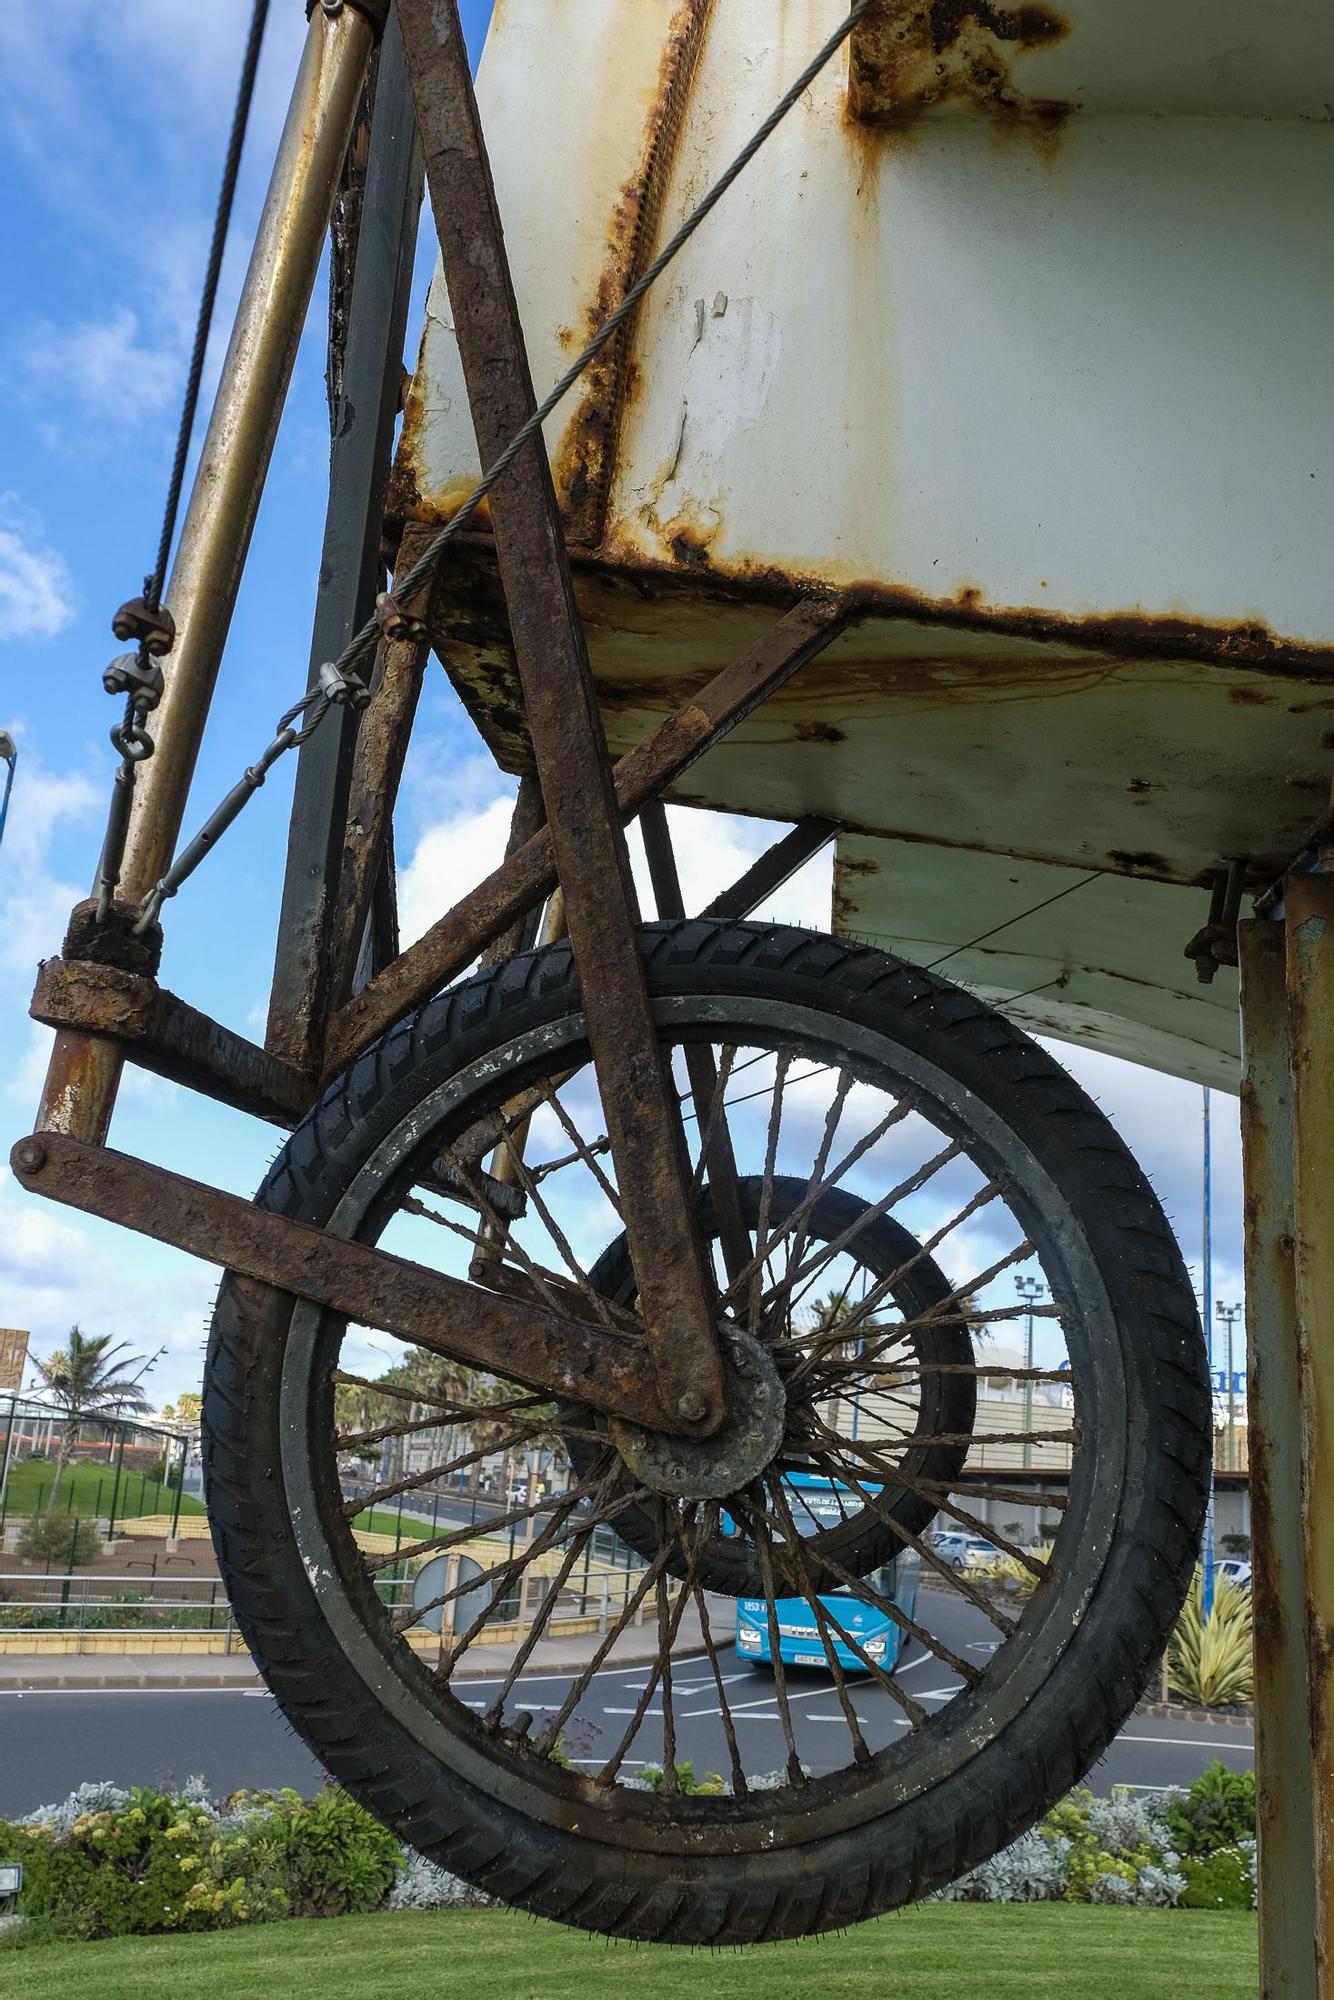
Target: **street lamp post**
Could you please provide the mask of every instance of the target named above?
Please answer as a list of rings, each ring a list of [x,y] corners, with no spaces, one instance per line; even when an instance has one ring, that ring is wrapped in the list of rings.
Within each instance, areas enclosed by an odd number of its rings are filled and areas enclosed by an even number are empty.
[[[1233,1328],[1242,1311],[1239,1303],[1225,1304],[1221,1299],[1216,1302],[1215,1310],[1217,1318],[1226,1328],[1227,1408],[1227,1434],[1226,1461],[1229,1471],[1236,1469],[1236,1439]]]
[[[1032,1465],[1032,1447],[1033,1383],[1032,1377],[1034,1345],[1033,1313],[1036,1302],[1043,1295],[1045,1288],[1040,1279],[1030,1274],[1022,1273],[1016,1278],[1016,1288],[1026,1306],[1025,1376],[1023,1391],[1024,1427],[1025,1436],[1022,1448],[1022,1463],[1026,1469]]]
[[[0,799],[0,841],[3,837],[17,760],[17,748],[11,735],[6,731],[0,730],[0,759],[6,764],[6,774],[3,795]]]

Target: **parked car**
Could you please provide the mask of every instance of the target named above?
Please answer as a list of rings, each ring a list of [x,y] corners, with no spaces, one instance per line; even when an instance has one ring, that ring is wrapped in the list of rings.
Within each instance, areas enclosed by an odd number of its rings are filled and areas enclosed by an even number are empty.
[[[1216,1563],[1216,1576],[1237,1588],[1249,1592],[1252,1587],[1252,1564],[1247,1560],[1236,1557],[1227,1557]]]
[[[999,1552],[996,1546],[975,1533],[952,1532],[936,1534],[933,1538],[934,1552],[951,1568],[960,1571],[979,1566],[997,1558]]]

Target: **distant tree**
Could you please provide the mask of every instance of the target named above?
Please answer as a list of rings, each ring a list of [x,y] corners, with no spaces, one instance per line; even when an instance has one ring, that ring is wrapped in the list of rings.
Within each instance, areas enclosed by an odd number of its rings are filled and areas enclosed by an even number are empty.
[[[66,1345],[34,1363],[49,1399],[67,1414],[58,1431],[54,1478],[46,1510],[53,1511],[64,1469],[72,1454],[82,1419],[87,1415],[111,1413],[125,1409],[144,1411],[148,1406],[147,1396],[129,1371],[144,1364],[144,1356],[124,1355],[125,1342],[112,1346],[110,1336],[88,1338],[76,1324],[70,1330]]]
[[[174,1413],[177,1420],[190,1425],[199,1424],[202,1407],[202,1396],[197,1392],[185,1392],[177,1399],[174,1409]]]

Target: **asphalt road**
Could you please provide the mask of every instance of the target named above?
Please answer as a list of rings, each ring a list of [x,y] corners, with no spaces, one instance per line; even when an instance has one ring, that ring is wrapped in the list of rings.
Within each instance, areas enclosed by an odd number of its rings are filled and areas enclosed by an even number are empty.
[[[0,1815],[7,1816],[62,1797],[85,1778],[105,1778],[122,1785],[204,1775],[216,1796],[243,1787],[291,1786],[310,1793],[325,1775],[267,1694],[258,1690],[161,1690],[0,1691]],[[1195,1722],[1134,1716],[1087,1780],[1099,1792],[1121,1783],[1147,1789],[1188,1782],[1214,1757],[1240,1770],[1253,1763],[1251,1728],[1234,1722]],[[740,1660],[729,1646],[718,1655],[745,1767],[750,1774],[778,1770],[785,1761],[785,1741],[771,1674]],[[598,1675],[565,1732],[566,1752],[589,1768],[598,1768],[621,1741],[648,1678],[648,1667],[609,1669]],[[678,1760],[692,1759],[697,1771],[729,1769],[717,1690],[704,1655],[673,1662]],[[831,1680],[823,1672],[789,1670],[788,1687],[802,1759],[817,1773],[846,1763],[850,1738]],[[983,1658],[993,1629],[970,1607],[931,1596],[931,1624],[959,1657]],[[958,1679],[914,1642],[899,1665],[904,1684],[928,1711],[944,1704],[957,1689]],[[870,1681],[852,1684],[854,1708],[873,1751],[894,1739],[906,1724],[888,1697]],[[537,1721],[560,1705],[569,1676],[525,1675],[512,1705],[531,1710]],[[625,1761],[627,1771],[662,1758],[662,1698],[655,1696]],[[479,1712],[489,1705],[495,1683],[472,1680],[458,1691]]]

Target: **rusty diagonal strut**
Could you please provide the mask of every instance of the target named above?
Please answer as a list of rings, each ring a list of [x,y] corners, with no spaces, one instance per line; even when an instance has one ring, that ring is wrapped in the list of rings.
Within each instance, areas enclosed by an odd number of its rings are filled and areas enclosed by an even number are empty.
[[[314,1079],[157,989],[150,964],[83,964],[77,910],[52,1016],[61,1026],[37,1133],[14,1147],[13,1169],[24,1188],[125,1225],[339,1313],[664,1431],[711,1433],[725,1415],[715,1324],[717,1296],[695,1227],[680,1106],[660,1060],[636,938],[637,910],[620,823],[856,617],[853,599],[809,598],[625,759],[613,786],[455,1],[398,0],[398,18],[481,456],[491,467],[464,510],[493,488],[492,522],[549,825],[491,878],[496,897],[452,924],[373,980],[365,1019],[348,1002],[342,1023],[347,1057],[462,968],[449,963],[466,933],[500,935],[506,899],[518,913],[559,876],[622,1197],[647,1341],[490,1293],[104,1148],[123,1053],[285,1123]],[[224,452],[230,483],[197,477],[170,587],[186,614],[158,727],[159,749],[129,832],[123,917],[157,908],[150,886],[169,860],[202,733],[294,347],[370,47],[390,0],[359,0],[355,11],[315,11],[204,454]],[[866,9],[862,0],[622,304],[621,316],[703,219]],[[779,851],[826,835],[799,830]],[[615,313],[584,359],[618,322]]]
[[[603,1108],[618,1174],[640,1304],[663,1403],[688,1424],[714,1431],[726,1412],[716,1330],[716,1295],[694,1222],[678,1109],[661,1062],[638,945],[635,896],[546,449],[539,435],[527,446],[492,494],[492,522],[533,752],[547,813]],[[536,403],[456,0],[398,0],[398,15],[430,193],[481,460],[491,463],[533,413]]]

